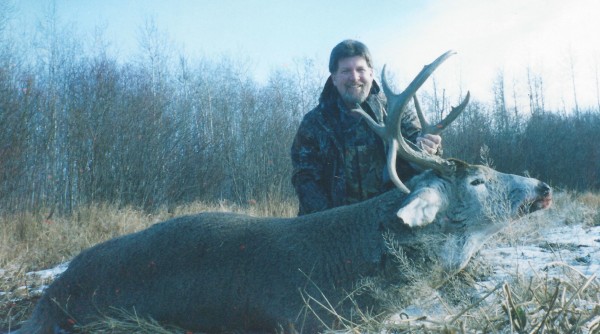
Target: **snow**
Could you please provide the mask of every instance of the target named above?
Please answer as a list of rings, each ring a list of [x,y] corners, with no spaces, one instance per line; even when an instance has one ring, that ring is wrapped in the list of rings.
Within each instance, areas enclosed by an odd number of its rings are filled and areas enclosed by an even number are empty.
[[[69,262],[65,262],[58,265],[58,266],[48,269],[32,272],[26,273],[29,281],[43,282],[38,286],[29,292],[30,294],[37,295],[41,295],[44,289],[62,273],[68,268]],[[27,287],[21,287],[24,289]]]
[[[551,227],[540,232],[540,237],[530,241],[528,245],[518,246],[507,246],[483,249],[479,252],[479,256],[488,263],[492,263],[495,269],[494,281],[501,281],[515,275],[517,273],[525,277],[530,277],[542,274],[552,277],[560,277],[564,271],[564,267],[568,267],[584,276],[600,275],[600,226],[586,227],[579,225],[563,226]]]
[[[25,273],[27,286],[24,285],[16,288],[15,291],[9,292],[0,291],[0,297],[9,294],[16,296],[22,295],[35,296],[41,295],[44,289],[62,273],[68,268],[69,262],[64,262],[52,268],[38,271]],[[8,271],[0,269],[0,277],[10,274]]]
[[[589,282],[599,283],[600,269],[600,226],[589,226],[584,223],[571,225],[568,220],[555,218],[553,222],[536,226],[517,227],[513,233],[492,241],[476,254],[472,260],[491,268],[490,274],[476,282],[472,292],[474,299],[481,299],[486,305],[497,305],[503,301],[497,299],[497,293],[490,293],[506,283],[510,285],[516,280],[526,282],[532,279],[552,280],[557,279],[568,282],[570,277]],[[443,298],[438,291],[432,291],[430,295],[414,300],[412,305],[405,308],[397,315],[388,320],[392,323],[401,323],[401,314],[411,319],[413,324],[443,323],[456,315],[457,309],[445,308]],[[535,218],[543,221],[551,215],[545,215]],[[587,302],[582,300],[578,302],[583,305]],[[532,223],[525,221],[524,225]]]

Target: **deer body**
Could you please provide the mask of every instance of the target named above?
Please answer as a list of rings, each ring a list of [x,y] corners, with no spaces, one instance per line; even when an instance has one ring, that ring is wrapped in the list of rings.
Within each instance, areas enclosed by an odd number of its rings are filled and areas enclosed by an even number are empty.
[[[95,320],[102,314],[111,315],[111,307],[122,308],[167,324],[174,324],[187,329],[216,332],[227,329],[239,329],[272,331],[280,327],[313,332],[319,328],[319,323],[308,311],[305,323],[303,294],[320,298],[317,286],[334,305],[349,293],[358,278],[372,276],[377,273],[381,258],[385,251],[382,235],[385,225],[394,220],[394,205],[405,195],[394,190],[378,199],[356,205],[354,210],[340,209],[293,219],[259,218],[228,213],[206,213],[178,218],[157,224],[146,230],[105,242],[83,252],[71,262],[68,269],[48,288],[34,313],[32,321],[22,329],[27,333],[51,333],[53,327],[69,328],[73,322],[86,323]],[[377,211],[380,219],[371,219]],[[409,227],[400,227],[409,233]]]
[[[486,239],[506,225],[488,222],[482,212],[482,203],[493,198],[492,185],[501,181],[513,195],[509,215],[515,218],[525,209],[535,210],[547,207],[550,194],[550,188],[537,180],[499,173],[486,167],[465,165],[459,168],[466,175],[454,180],[441,179],[432,172],[426,172],[412,181],[414,191],[409,195],[393,190],[365,202],[295,218],[260,218],[229,213],[204,213],[176,218],[153,226],[143,231],[111,240],[84,251],[71,262],[68,269],[46,290],[31,319],[22,329],[22,333],[53,333],[54,328],[71,328],[73,323],[84,324],[113,313],[115,309],[124,309],[143,317],[150,317],[162,323],[176,325],[187,329],[211,332],[230,330],[274,331],[279,328],[312,333],[324,328],[312,312],[307,310],[305,301],[312,297],[321,302],[326,302],[322,295],[341,314],[350,316],[352,305],[344,300],[359,279],[380,276],[386,270],[384,232],[392,232],[399,244],[408,246],[442,233],[447,236],[445,243],[428,245],[429,251],[445,261],[444,266],[450,271],[459,270]],[[327,326],[334,321],[324,309],[308,301]],[[429,198],[436,191],[440,201],[424,209],[417,204]],[[367,296],[358,298],[363,307],[374,308]],[[473,180],[484,180],[484,184],[472,185]],[[433,217],[423,212],[428,210],[436,211]],[[421,226],[410,227],[408,220]],[[425,259],[417,254],[414,259]]]

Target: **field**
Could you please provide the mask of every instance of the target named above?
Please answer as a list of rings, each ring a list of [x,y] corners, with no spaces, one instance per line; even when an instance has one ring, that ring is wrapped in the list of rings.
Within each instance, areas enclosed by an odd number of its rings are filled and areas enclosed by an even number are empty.
[[[341,321],[342,327],[335,330],[342,332],[447,333],[600,333],[600,260],[600,195],[588,193],[581,194],[562,192],[555,194],[555,203],[551,209],[528,216],[516,222],[488,243],[464,271],[440,281],[433,281],[429,278],[415,277],[406,285],[382,290],[371,282],[362,282],[380,297],[396,315],[382,322],[366,314],[360,322]],[[14,328],[29,315],[39,295],[39,287],[49,283],[48,279],[30,272],[54,267],[67,261],[87,247],[122,234],[130,233],[174,216],[205,211],[226,211],[241,212],[259,216],[294,216],[296,203],[258,202],[253,201],[242,207],[223,202],[212,204],[199,203],[151,213],[99,204],[80,208],[70,216],[62,216],[43,210],[0,217],[0,321],[0,333]],[[110,319],[81,330],[85,332],[120,333],[176,333],[185,331],[171,328],[163,328],[152,322],[139,319],[127,313],[123,319]],[[406,271],[410,271],[410,263],[403,262],[402,251],[394,249],[392,241],[390,247],[398,257],[398,263]]]

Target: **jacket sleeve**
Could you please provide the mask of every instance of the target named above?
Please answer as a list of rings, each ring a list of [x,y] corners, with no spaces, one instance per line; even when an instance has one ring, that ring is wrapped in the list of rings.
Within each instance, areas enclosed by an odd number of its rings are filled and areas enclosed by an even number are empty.
[[[318,140],[311,130],[314,130],[314,126],[310,125],[305,119],[301,124],[296,135],[291,148],[292,170],[292,182],[299,200],[299,215],[325,210],[331,206],[330,200],[326,190],[323,186],[324,175],[324,166],[325,160],[321,155]]]

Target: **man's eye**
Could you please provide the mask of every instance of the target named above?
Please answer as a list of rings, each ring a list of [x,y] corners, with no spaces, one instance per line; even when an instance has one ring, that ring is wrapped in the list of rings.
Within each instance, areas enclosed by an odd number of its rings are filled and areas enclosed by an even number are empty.
[[[477,179],[473,180],[470,184],[473,186],[476,186],[482,184],[483,184],[486,182],[482,179]]]

